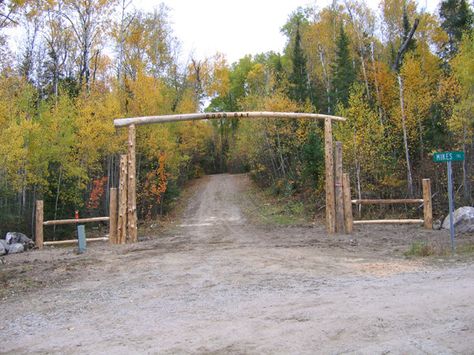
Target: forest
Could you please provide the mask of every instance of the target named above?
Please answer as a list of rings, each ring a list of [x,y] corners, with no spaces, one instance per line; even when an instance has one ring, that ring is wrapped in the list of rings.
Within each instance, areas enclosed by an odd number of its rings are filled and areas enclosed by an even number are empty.
[[[282,53],[272,52],[248,55],[231,64],[220,52],[207,59],[181,53],[179,38],[174,35],[167,6],[159,5],[151,12],[137,10],[129,0],[0,0],[0,235],[15,229],[31,235],[35,199],[45,200],[45,219],[72,218],[77,209],[81,216],[107,215],[108,188],[117,186],[119,157],[126,149],[126,131],[114,129],[113,118],[198,112],[253,111],[313,112],[347,117],[347,122],[334,125],[334,139],[343,142],[345,168],[350,175],[353,196],[360,198],[394,198],[420,196],[422,178],[431,178],[435,215],[446,215],[446,165],[433,163],[432,154],[438,151],[458,150],[465,152],[465,162],[454,164],[456,205],[472,205],[474,176],[474,18],[472,5],[464,0],[442,0],[433,14],[410,0],[381,0],[376,10],[357,0],[339,0],[324,8],[312,7],[296,9],[280,27],[288,41]],[[307,120],[252,120],[223,118],[218,120],[186,122],[139,127],[137,131],[137,205],[139,220],[152,220],[169,211],[186,182],[205,174],[247,172],[261,186],[274,194],[303,201],[312,215],[324,208],[324,174],[323,129],[320,123]]]

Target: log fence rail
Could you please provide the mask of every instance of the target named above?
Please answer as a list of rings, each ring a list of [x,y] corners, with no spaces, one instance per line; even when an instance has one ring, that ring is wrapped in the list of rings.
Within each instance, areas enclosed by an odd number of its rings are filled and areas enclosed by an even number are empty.
[[[44,221],[44,203],[41,199],[36,201],[35,226],[35,243],[38,248],[41,249],[45,246],[50,245],[59,245],[77,243],[77,239],[57,241],[44,241],[44,226],[88,223],[109,222],[109,237],[91,238],[86,238],[87,241],[108,241],[113,244],[117,243],[117,221],[116,223],[117,215],[117,188],[110,188],[110,196],[109,207],[110,215],[102,217],[78,218],[71,219],[53,220]]]
[[[366,205],[377,204],[381,205],[402,204],[423,204],[423,219],[393,219],[371,220],[352,220],[352,209],[349,213],[349,208],[346,209],[347,213],[345,214],[346,224],[360,225],[361,224],[423,224],[425,229],[432,229],[432,207],[431,188],[430,179],[422,179],[423,193],[423,198],[415,199],[351,199],[351,205]]]

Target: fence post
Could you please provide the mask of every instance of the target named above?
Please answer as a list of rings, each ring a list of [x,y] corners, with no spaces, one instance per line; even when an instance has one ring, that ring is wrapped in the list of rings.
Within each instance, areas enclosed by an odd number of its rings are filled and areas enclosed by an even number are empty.
[[[127,202],[128,206],[127,221],[127,242],[133,243],[137,242],[137,222],[136,199],[136,132],[135,125],[131,124],[128,128],[129,129],[128,140],[128,179],[127,188],[128,193]]]
[[[424,179],[422,180],[423,190],[423,201],[424,223],[424,227],[427,229],[431,229],[433,228],[432,207],[431,188],[430,179]]]
[[[329,118],[325,118],[325,129],[324,133],[325,143],[325,175],[326,209],[326,228],[328,233],[331,234],[335,233],[335,208],[334,185],[334,166],[333,151],[332,128],[332,120]]]
[[[109,243],[113,244],[117,244],[117,188],[110,188],[109,199]]]
[[[353,224],[352,203],[351,198],[350,181],[348,173],[344,173],[343,176],[343,187],[344,209],[344,218],[345,230],[347,234],[351,234],[353,231]]]
[[[117,234],[117,244],[125,244],[126,240],[127,228],[127,168],[128,162],[127,155],[121,155],[120,160],[120,165],[119,188],[119,201]]]
[[[43,230],[44,210],[43,212],[44,205],[43,200],[37,200],[36,202],[35,219],[35,245],[40,249],[44,248],[43,247],[44,239],[43,234]]]
[[[343,188],[343,178],[342,155],[342,143],[338,141],[335,144],[335,193],[336,221],[336,232],[340,233],[344,233],[344,211]]]

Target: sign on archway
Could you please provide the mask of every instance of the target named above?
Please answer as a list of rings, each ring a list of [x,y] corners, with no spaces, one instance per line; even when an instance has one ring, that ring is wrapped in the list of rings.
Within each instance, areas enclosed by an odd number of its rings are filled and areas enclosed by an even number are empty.
[[[343,117],[319,114],[284,112],[222,112],[218,113],[201,113],[124,118],[114,119],[114,127],[128,127],[128,154],[122,156],[120,163],[119,202],[117,228],[117,237],[118,243],[137,242],[136,175],[136,126],[140,125],[197,120],[205,120],[227,118],[259,118],[282,119],[315,119],[324,120],[325,164],[326,219],[326,228],[329,234],[336,233],[336,209],[332,128],[332,121],[346,121]]]

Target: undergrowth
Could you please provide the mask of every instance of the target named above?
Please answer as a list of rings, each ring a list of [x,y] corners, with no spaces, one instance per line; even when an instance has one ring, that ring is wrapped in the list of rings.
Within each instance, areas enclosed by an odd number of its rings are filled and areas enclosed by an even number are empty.
[[[419,257],[424,257],[431,256],[435,254],[435,248],[431,245],[426,242],[423,242],[417,241],[412,243],[408,251],[407,251],[403,254],[408,257],[418,256]]]
[[[262,189],[252,184],[245,193],[246,199],[253,203],[244,207],[245,213],[254,221],[265,224],[288,225],[308,224],[312,221],[314,212],[301,200],[294,196],[276,196],[271,189]]]
[[[428,242],[424,241],[416,241],[411,244],[409,248],[404,254],[407,257],[418,257],[441,256],[447,256],[452,255],[452,251],[450,245],[434,245]],[[455,255],[463,255],[465,256],[474,255],[474,243],[470,242],[465,242],[456,246],[455,251]]]

